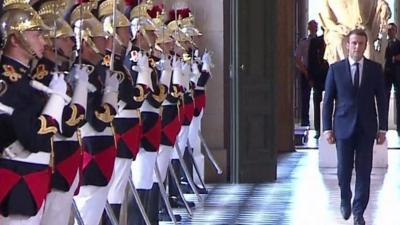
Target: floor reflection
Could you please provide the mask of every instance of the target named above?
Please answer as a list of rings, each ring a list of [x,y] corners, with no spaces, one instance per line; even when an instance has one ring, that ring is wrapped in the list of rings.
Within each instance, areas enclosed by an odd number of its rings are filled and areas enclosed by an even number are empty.
[[[318,151],[301,151],[279,155],[278,180],[273,183],[232,185],[234,184],[210,185],[210,192],[203,204],[199,203],[195,197],[191,195],[186,196],[197,203],[193,218],[189,219],[184,209],[175,209],[175,213],[180,213],[183,217],[182,224],[232,224],[295,225],[352,225],[352,217],[347,222],[342,219],[339,210],[340,201],[335,168],[318,168]],[[364,215],[368,225],[400,225],[400,219],[398,215],[400,207],[400,150],[389,150],[389,167],[384,169],[373,168],[370,203]],[[172,224],[163,222],[160,224]]]

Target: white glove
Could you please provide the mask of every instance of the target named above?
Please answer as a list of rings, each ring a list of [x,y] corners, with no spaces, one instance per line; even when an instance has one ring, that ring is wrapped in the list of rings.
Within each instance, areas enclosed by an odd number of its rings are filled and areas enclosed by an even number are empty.
[[[63,99],[62,95],[65,95],[67,88],[66,82],[64,80],[64,75],[60,73],[53,73],[53,77],[49,85],[49,87],[52,91],[53,92],[47,102],[42,112],[42,114],[47,115],[51,117],[57,121],[60,129],[62,128],[61,123],[62,125],[62,115],[65,104],[64,97]]]
[[[118,92],[119,82],[117,73],[111,73],[111,71],[107,70],[105,80],[105,88],[104,92]]]
[[[191,75],[190,80],[196,84],[197,84],[199,78],[201,73],[200,72],[198,66],[199,65],[195,62],[193,62],[191,68],[192,68],[192,72]]]
[[[211,67],[213,67],[213,66],[210,54],[207,52],[205,52],[202,57],[202,61],[203,65],[202,67],[202,71],[205,71],[209,73],[211,72]]]
[[[171,61],[167,58],[166,59],[162,59],[160,62],[162,70],[160,71],[162,71],[160,79],[160,83],[165,85],[169,88],[170,87],[172,71]]]
[[[80,66],[77,64],[75,64],[71,71],[71,76],[73,76],[75,81],[72,100],[71,104],[78,104],[84,108],[86,111],[87,103],[87,94],[89,85],[88,78],[89,80],[89,75],[93,72],[94,68],[93,66],[89,65],[85,65]]]
[[[84,64],[83,63],[80,67],[78,64],[74,64],[73,68],[72,68],[70,73],[74,78],[74,80],[82,82],[88,83],[89,75],[93,72],[94,68],[93,66]]]
[[[175,56],[174,55],[173,62],[173,84],[177,85],[182,86],[184,85],[182,69],[182,61]]]
[[[67,90],[67,85],[64,79],[64,75],[65,74],[61,73],[52,72],[53,77],[52,78],[51,83],[50,81],[49,87],[55,95],[56,94],[65,95]]]
[[[189,89],[190,81],[191,69],[191,65],[188,63],[184,63],[182,66],[183,82],[183,86],[187,92]]]
[[[147,56],[143,54],[140,53],[139,56],[137,66],[140,69],[136,70],[138,71],[137,84],[142,84],[148,87],[153,91],[154,91],[151,79],[151,76],[152,68],[149,67],[149,61]]]
[[[102,102],[111,105],[117,112],[118,93],[119,81],[117,75],[118,77],[117,73],[111,73],[111,71],[107,70],[106,74],[105,83],[105,88],[104,90]]]

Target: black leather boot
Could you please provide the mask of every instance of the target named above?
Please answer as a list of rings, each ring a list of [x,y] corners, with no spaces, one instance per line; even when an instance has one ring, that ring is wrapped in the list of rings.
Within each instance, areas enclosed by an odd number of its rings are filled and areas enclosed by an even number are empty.
[[[133,196],[128,203],[127,209],[127,224],[130,225],[145,225],[145,222],[140,211],[139,207],[136,202],[136,201]],[[149,215],[145,207],[149,204],[150,190],[140,189],[137,190],[139,197],[146,211],[146,215]]]
[[[152,189],[151,189],[150,193],[149,204],[146,206],[149,207],[145,210],[148,212],[148,216],[150,221],[152,225],[158,225],[159,223],[159,213],[160,195],[160,190],[158,184],[159,183],[153,183]]]
[[[118,221],[119,221],[121,206],[121,204],[111,204],[111,207],[115,216],[117,220]],[[108,216],[105,210],[103,212],[102,221],[102,225],[112,225],[111,221]]]

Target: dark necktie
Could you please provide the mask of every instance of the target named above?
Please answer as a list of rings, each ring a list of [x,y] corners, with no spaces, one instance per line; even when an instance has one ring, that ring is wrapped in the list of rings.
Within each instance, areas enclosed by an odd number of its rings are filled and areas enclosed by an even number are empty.
[[[359,72],[359,64],[357,61],[355,64],[356,68],[354,76],[354,88],[357,92],[357,90],[359,86],[360,75]]]

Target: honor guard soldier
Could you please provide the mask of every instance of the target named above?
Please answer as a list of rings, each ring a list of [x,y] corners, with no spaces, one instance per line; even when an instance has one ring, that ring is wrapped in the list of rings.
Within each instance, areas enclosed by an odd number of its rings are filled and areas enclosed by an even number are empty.
[[[74,198],[85,225],[97,225],[100,221],[107,199],[107,195],[110,187],[110,181],[113,173],[114,163],[116,155],[116,145],[113,134],[112,123],[117,107],[117,103],[119,82],[116,74],[112,73],[103,66],[103,57],[105,54],[106,37],[108,34],[103,31],[103,26],[94,16],[91,12],[94,6],[91,2],[79,4],[71,14],[70,20],[74,27],[75,32],[80,53],[75,63],[78,68],[83,64],[93,66],[94,70],[89,77],[89,89],[86,112],[86,122],[81,129],[82,138],[84,151],[83,156],[83,175],[79,192]]]
[[[193,58],[191,67],[192,71],[190,78],[192,88],[192,92],[194,101],[194,112],[192,120],[189,127],[189,133],[188,135],[190,146],[193,150],[192,154],[191,159],[185,161],[190,165],[194,163],[198,166],[200,178],[196,176],[193,177],[197,185],[202,185],[200,179],[204,180],[204,156],[201,152],[201,142],[199,137],[199,133],[201,129],[201,121],[204,111],[205,104],[206,102],[205,87],[207,83],[211,76],[211,68],[213,65],[211,59],[210,53],[206,51],[200,59],[198,48],[192,51],[192,56]],[[195,27],[194,22],[194,18],[191,12],[187,18],[182,19],[182,31],[194,39],[194,38],[202,36],[201,32]],[[192,48],[196,48],[196,46],[192,46]],[[189,167],[193,168],[195,165]]]
[[[68,86],[70,90],[66,91],[72,95],[72,99],[71,103],[64,107],[61,127],[58,131],[54,138],[54,170],[51,181],[51,191],[47,196],[46,203],[41,225],[52,225],[57,220],[59,225],[63,224],[67,225],[69,221],[73,196],[78,187],[79,181],[79,171],[82,159],[82,151],[77,130],[84,122],[85,111],[87,98],[87,92],[88,76],[93,67],[90,68],[86,66],[81,68],[75,66],[71,72],[69,67],[71,58],[73,58],[74,42],[74,34],[72,29],[68,23],[62,17],[66,6],[64,1],[54,0],[41,3],[39,10],[39,14],[47,26],[51,27],[51,31],[45,37],[47,41],[47,45],[44,52],[44,57],[41,58],[33,72],[32,78],[48,86],[54,73],[67,74],[67,80],[71,81]]]
[[[181,94],[180,87],[172,84],[172,55],[170,55],[170,50],[173,49],[174,41],[171,37],[171,32],[165,24],[165,15],[164,10],[160,7],[154,7],[150,12],[151,16],[154,17],[153,21],[156,26],[155,33],[157,37],[155,43],[155,52],[162,51],[160,58],[162,59],[157,64],[157,66],[161,72],[160,80],[160,84],[164,85],[167,92],[166,98],[162,104],[162,111],[161,122],[162,128],[161,139],[161,143],[157,157],[157,164],[160,174],[160,181],[155,170],[153,177],[153,188],[158,189],[159,182],[162,186],[166,179],[167,173],[177,136],[181,127],[178,104],[179,99]],[[156,215],[152,217],[163,221],[170,220],[169,216],[164,207],[162,207],[159,215],[158,209],[151,212]],[[151,200],[153,205],[158,206],[160,197],[159,195],[160,191],[153,191]],[[181,219],[180,215],[175,215],[175,220],[180,221]]]
[[[62,76],[54,75],[47,89],[41,89],[51,93],[46,102],[46,97],[42,91],[37,90],[38,86],[32,87],[32,75],[29,71],[29,62],[36,58],[42,58],[45,42],[41,30],[48,30],[48,28],[34,9],[25,2],[15,1],[4,1],[3,13],[0,20],[2,37],[3,53],[1,60],[0,85],[0,100],[2,104],[0,118],[0,142],[1,146],[0,175],[2,182],[0,192],[0,223],[9,225],[18,224],[39,224],[43,211],[45,198],[49,190],[51,173],[54,169],[54,155],[52,141],[53,136],[61,128],[62,112],[66,101],[63,97],[66,92],[66,84]]]
[[[145,88],[146,97],[140,109],[142,122],[142,136],[140,144],[140,149],[135,160],[132,165],[132,176],[134,184],[138,190],[141,199],[144,205],[147,215],[151,217],[153,210],[158,210],[158,206],[152,205],[150,199],[152,191],[160,191],[157,189],[153,189],[153,173],[161,138],[161,130],[160,107],[166,95],[166,90],[164,86],[159,84],[159,72],[155,67],[155,62],[154,58],[149,58],[143,50],[138,53],[136,70],[138,71],[137,84],[142,84]],[[146,1],[138,5],[131,10],[131,18],[134,24],[139,25],[137,30],[132,32],[139,32],[135,43],[138,48],[147,50],[154,44],[154,26],[151,18],[147,11],[153,8],[152,1]],[[128,220],[128,224],[145,224],[139,212],[138,206],[133,202],[129,202],[128,211],[129,209]],[[156,218],[148,218],[152,221],[157,220]]]
[[[191,92],[190,80],[191,72],[191,55],[187,53],[187,49],[185,47],[187,41],[189,43],[190,37],[182,31],[181,23],[183,18],[189,17],[190,9],[184,4],[178,9],[170,11],[171,22],[168,23],[168,27],[172,32],[172,37],[174,38],[176,46],[176,56],[173,63],[173,84],[180,88],[182,93],[179,102],[179,107],[181,127],[176,144],[183,155],[185,151],[190,123],[192,119],[194,109],[193,100]],[[178,191],[178,188],[174,182],[170,182],[170,195],[171,205],[174,207],[183,207],[184,205]],[[181,175],[181,163],[179,159],[178,149],[175,149],[172,156],[172,165],[176,174],[180,177]],[[192,201],[187,203],[192,207],[195,205]]]
[[[115,131],[117,146],[117,155],[114,166],[114,170],[112,178],[110,182],[110,190],[108,194],[108,200],[112,208],[117,219],[119,219],[121,206],[125,197],[125,190],[130,178],[130,173],[132,161],[136,156],[139,150],[139,145],[141,132],[140,121],[140,114],[139,109],[144,99],[144,88],[141,86],[134,87],[133,79],[131,75],[123,64],[123,58],[126,54],[127,49],[131,39],[130,26],[130,22],[121,12],[116,9],[116,19],[114,28],[113,13],[113,0],[107,0],[100,3],[99,10],[99,18],[101,19],[104,29],[110,36],[107,40],[106,55],[103,59],[103,64],[109,69],[113,69],[114,72],[118,73],[119,79],[118,111],[113,121]],[[112,54],[114,54],[114,58],[112,62]],[[112,52],[114,43],[114,52]],[[110,224],[107,220],[106,224]],[[110,67],[113,63],[113,68]]]
[[[201,121],[204,113],[204,109],[206,104],[206,86],[208,82],[211,77],[211,69],[212,63],[210,53],[205,52],[200,60],[196,60],[192,65],[192,74],[191,81],[193,85],[194,109],[194,115],[189,127],[189,139],[190,147],[193,148],[193,158],[194,162],[198,165],[201,178],[204,180],[204,156],[201,152],[201,141],[199,137],[199,133],[201,130]],[[201,183],[194,175],[194,179],[197,185],[201,185]]]

